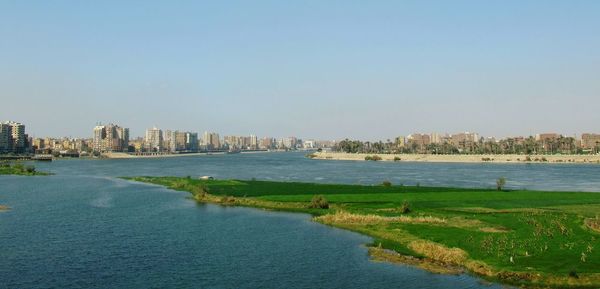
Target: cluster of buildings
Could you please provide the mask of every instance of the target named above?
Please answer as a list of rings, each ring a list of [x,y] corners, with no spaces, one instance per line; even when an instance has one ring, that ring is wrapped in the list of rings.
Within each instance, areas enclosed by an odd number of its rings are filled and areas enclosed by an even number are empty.
[[[277,149],[282,150],[308,149],[331,146],[335,142],[308,140],[304,141],[295,137],[289,137],[277,139],[269,137],[260,138],[255,135],[243,136],[233,135],[229,135],[222,137],[216,132],[205,132],[199,137],[197,132],[164,130],[154,127],[146,130],[145,137],[132,140],[130,152],[172,153],[183,153],[203,151],[243,151],[266,150],[273,150]]]
[[[115,124],[94,126],[92,138],[31,138],[26,133],[24,124],[11,121],[0,122],[0,154],[26,154],[33,153],[75,156],[90,154],[96,155],[111,152],[146,153],[180,153],[222,151],[285,150],[331,148],[337,146],[335,141],[304,140],[294,137],[275,138],[267,137],[229,135],[222,137],[217,132],[205,132],[201,135],[195,132],[174,130],[164,130],[154,127],[146,130],[144,137],[130,139],[129,129]],[[497,140],[493,137],[485,138],[476,133],[468,132],[461,132],[456,134],[422,133],[414,133],[407,136],[399,136],[393,141],[393,146],[407,152],[430,152],[442,148],[464,153],[475,152],[483,150],[490,151],[510,152],[524,148],[530,151],[541,153],[600,153],[600,134],[584,133],[578,138],[565,136],[557,133],[543,133],[530,137],[518,136]],[[366,142],[366,146],[374,146],[378,144]],[[392,143],[388,140],[387,146]]]
[[[113,124],[108,125],[97,125],[94,129],[93,139],[91,141],[91,151],[95,153],[120,152],[139,153],[183,153],[219,151],[237,151],[270,150],[278,149],[283,150],[307,149],[330,147],[336,142],[328,141],[303,140],[295,137],[290,137],[277,139],[268,137],[259,138],[255,135],[243,136],[229,135],[222,138],[217,132],[205,132],[200,136],[196,132],[173,130],[165,130],[155,127],[146,130],[144,136],[133,139],[129,139],[129,129]]]
[[[431,144],[441,144],[446,143],[451,144],[457,147],[462,148],[468,147],[475,143],[479,142],[480,138],[479,134],[475,133],[467,132],[460,132],[462,133],[450,134],[444,134],[444,135],[437,133],[426,134],[418,133],[414,133],[407,136],[406,137],[402,136],[397,137],[396,141],[400,147],[425,147]]]
[[[494,137],[481,137],[478,133],[466,132],[452,134],[443,134],[434,133],[428,134],[416,133],[405,136],[396,137],[396,143],[401,147],[424,148],[430,145],[448,144],[458,148],[460,151],[467,150],[483,143],[496,143],[507,142],[517,145],[524,145],[530,143],[537,145],[544,151],[551,151],[554,146],[567,144],[584,152],[597,152],[600,148],[600,134],[588,133],[583,133],[580,138],[566,136],[556,133],[545,133],[537,134],[533,137],[522,137],[524,136],[511,137],[498,140]]]

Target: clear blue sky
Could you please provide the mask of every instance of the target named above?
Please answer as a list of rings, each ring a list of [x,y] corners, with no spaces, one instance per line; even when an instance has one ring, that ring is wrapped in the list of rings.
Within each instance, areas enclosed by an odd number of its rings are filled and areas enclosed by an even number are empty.
[[[144,130],[155,125],[161,128],[266,136],[292,136],[331,139],[343,138],[384,139],[416,132],[442,132],[475,131],[485,135],[525,135],[553,131],[570,135],[583,132],[600,132],[600,1],[315,1],[4,1],[0,2],[0,120],[23,121],[34,136],[90,136],[96,122],[114,122],[130,128],[132,135],[142,135]]]

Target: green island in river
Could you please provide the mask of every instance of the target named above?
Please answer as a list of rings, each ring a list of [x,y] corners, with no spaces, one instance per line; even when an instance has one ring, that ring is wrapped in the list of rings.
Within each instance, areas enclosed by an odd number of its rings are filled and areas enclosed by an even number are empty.
[[[37,171],[34,166],[30,165],[26,166],[18,162],[14,164],[7,162],[0,162],[0,175],[22,175],[26,176],[43,175],[51,175],[50,173]]]
[[[450,274],[471,273],[489,280],[523,287],[546,288],[600,288],[600,193],[532,191],[522,190],[515,191],[415,186],[395,186],[386,181],[381,185],[352,185],[242,180],[205,180],[176,177],[132,177],[124,179],[166,186],[171,189],[190,192],[198,202],[213,203],[230,206],[245,206],[275,210],[310,213],[317,222],[354,231],[373,237],[374,241],[369,247],[369,252],[374,260],[410,264],[433,272]]]

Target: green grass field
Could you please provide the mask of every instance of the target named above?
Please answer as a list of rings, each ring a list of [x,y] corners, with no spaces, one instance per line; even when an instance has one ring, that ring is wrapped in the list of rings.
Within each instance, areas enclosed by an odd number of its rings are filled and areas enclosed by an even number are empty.
[[[163,177],[138,177],[131,180],[163,185],[173,189],[191,192],[199,201],[311,213],[315,220],[330,225],[348,229],[372,236],[375,245],[439,265],[458,266],[492,280],[524,286],[560,288],[600,288],[600,193],[523,191],[498,191],[494,190],[430,187],[389,186],[377,185],[370,186],[234,180],[197,180],[189,178]],[[316,195],[322,195],[329,203],[329,209],[310,208],[311,199]]]

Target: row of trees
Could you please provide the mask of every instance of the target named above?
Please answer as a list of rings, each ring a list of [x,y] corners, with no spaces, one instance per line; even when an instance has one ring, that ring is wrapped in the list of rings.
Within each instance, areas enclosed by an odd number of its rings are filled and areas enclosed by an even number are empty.
[[[346,139],[337,143],[333,150],[350,153],[414,153],[437,154],[560,154],[576,154],[591,153],[577,146],[576,140],[572,137],[562,137],[541,141],[537,141],[534,137],[530,137],[523,139],[511,138],[503,139],[499,141],[487,141],[482,138],[477,141],[467,141],[456,144],[446,141],[439,143],[431,143],[425,145],[410,141],[403,145],[399,139],[392,141],[388,139],[386,142],[375,142],[352,140]],[[595,153],[600,152],[600,145],[590,152]]]

